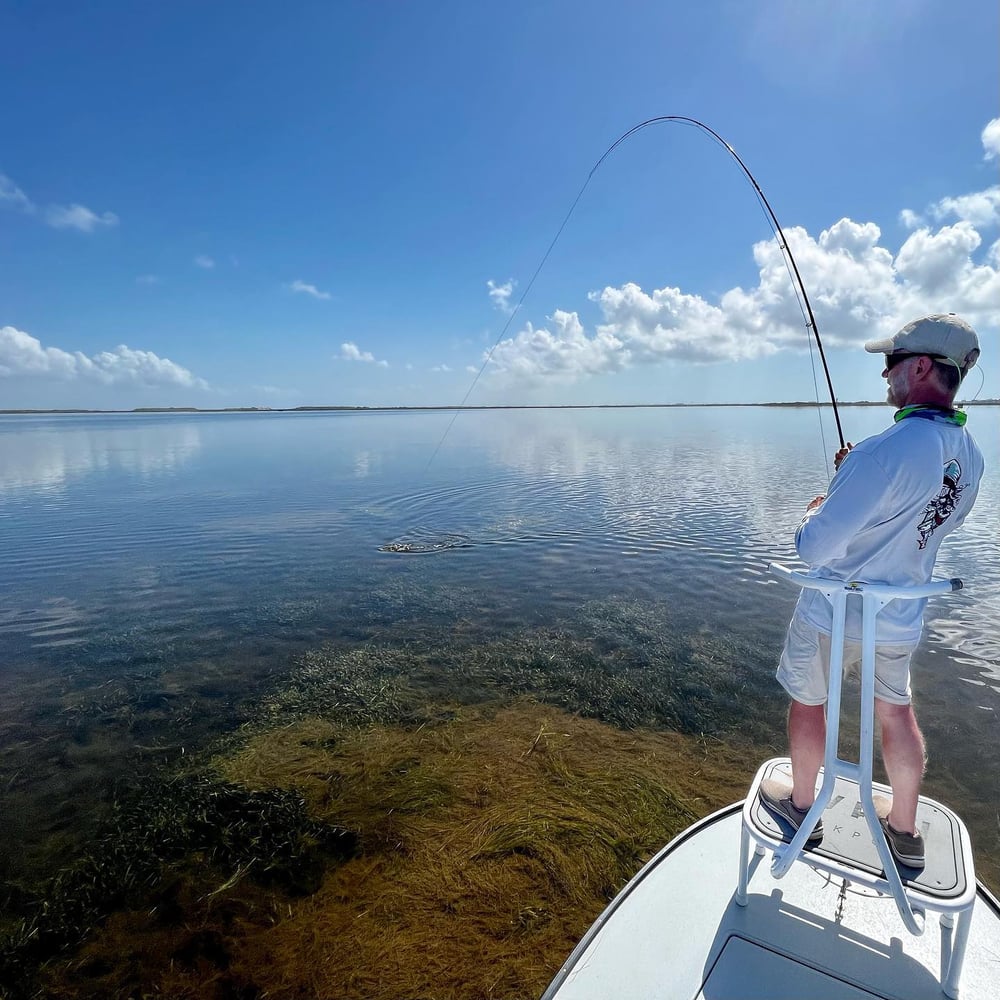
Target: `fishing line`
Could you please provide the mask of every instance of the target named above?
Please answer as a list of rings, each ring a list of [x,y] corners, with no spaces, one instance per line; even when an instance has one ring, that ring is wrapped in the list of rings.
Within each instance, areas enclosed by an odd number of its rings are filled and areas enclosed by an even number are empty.
[[[984,387],[985,381],[985,376],[982,367],[977,363],[975,367],[980,376],[980,384],[974,396],[969,400],[966,401],[971,404],[977,400]]]
[[[836,398],[817,323],[795,260],[778,220],[758,183],[746,165],[730,144],[704,122],[685,116],[657,116],[633,126],[612,143],[592,167],[514,308],[486,356],[461,402],[456,409],[427,464],[428,469],[434,460],[458,416],[525,300],[562,234],[597,170],[616,148],[637,132],[651,125],[665,123],[676,123],[698,128],[724,147],[735,160],[753,189],[783,256],[807,331],[811,330],[810,355],[812,359],[812,339],[815,340],[827,383],[841,448],[846,446],[839,415]],[[818,400],[818,385],[813,364],[814,383]],[[820,425],[822,435],[822,415]],[[824,436],[824,454],[826,449]]]
[[[521,295],[471,383],[461,402],[460,402],[426,465],[429,468],[449,433],[459,413],[464,406],[514,319],[527,297],[534,283],[548,259],[584,193],[600,161],[592,169],[565,216]]]

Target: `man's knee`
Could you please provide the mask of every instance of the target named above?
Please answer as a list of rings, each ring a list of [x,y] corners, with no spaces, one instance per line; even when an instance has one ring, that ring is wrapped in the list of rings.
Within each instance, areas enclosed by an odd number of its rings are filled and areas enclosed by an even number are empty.
[[[821,717],[825,718],[826,703],[813,704],[800,701],[792,697],[789,701],[789,713],[805,717]]]
[[[883,747],[889,744],[902,750],[908,749],[913,756],[919,754],[926,764],[925,743],[911,704],[901,705],[875,700],[876,712],[881,727]]]
[[[916,717],[911,703],[901,704],[886,701],[876,697],[875,702],[876,715],[883,726],[888,726],[895,729],[906,728],[918,729]]]

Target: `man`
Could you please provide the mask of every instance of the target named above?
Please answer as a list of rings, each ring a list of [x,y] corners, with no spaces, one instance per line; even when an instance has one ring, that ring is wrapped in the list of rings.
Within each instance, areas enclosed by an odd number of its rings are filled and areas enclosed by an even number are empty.
[[[956,391],[980,354],[977,334],[968,324],[951,314],[927,316],[905,325],[893,338],[866,343],[867,352],[884,354],[889,403],[897,408],[890,429],[838,452],[828,495],[812,500],[796,533],[796,548],[812,576],[912,587],[929,582],[942,538],[961,525],[976,499],[984,458],[965,426],[966,414],[953,408]],[[895,861],[918,869],[924,865],[924,846],[916,824],[917,800],[925,763],[923,739],[910,702],[909,663],[920,636],[925,600],[889,602],[877,617],[875,707],[881,730],[883,760],[893,792],[891,811],[880,819]],[[826,704],[832,621],[832,606],[820,592],[803,588],[791,621],[776,677],[791,697],[788,726],[793,782],[790,794],[762,787],[761,800],[797,829],[815,798],[816,780],[824,757]],[[857,600],[849,602],[844,655],[844,671],[860,664],[861,615]],[[821,822],[809,837],[812,845],[822,838]]]

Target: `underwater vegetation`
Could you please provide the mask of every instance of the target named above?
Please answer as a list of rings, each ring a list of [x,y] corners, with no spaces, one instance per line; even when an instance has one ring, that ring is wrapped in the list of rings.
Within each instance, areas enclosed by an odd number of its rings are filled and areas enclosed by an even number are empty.
[[[412,634],[409,639],[367,643],[347,651],[330,643],[308,652],[279,688],[259,702],[254,710],[259,717],[331,713],[358,723],[417,720],[440,700],[466,703],[523,695],[624,728],[653,727],[708,734],[738,733],[741,738],[773,739],[775,721],[785,709],[770,672],[759,669],[768,652],[684,621],[683,628],[666,613],[639,602],[611,601],[584,605],[574,628],[518,627],[491,634],[466,619],[452,623],[445,643],[437,635]],[[767,707],[765,712],[747,713],[748,703]]]
[[[676,620],[668,607],[616,599],[579,607],[576,623],[484,627],[474,596],[458,594],[442,609],[449,626],[403,618],[392,631],[386,623],[406,601],[403,588],[348,637],[315,644],[234,696],[235,687],[200,664],[153,665],[64,699],[63,725],[84,746],[101,731],[132,739],[135,772],[103,810],[105,816],[71,860],[46,881],[0,880],[0,996],[10,999],[171,997],[180,1000],[287,1000],[304,997],[338,1000],[524,1000],[537,997],[594,918],[646,860],[695,819],[742,797],[759,761],[783,750],[784,699],[772,681],[769,641],[735,640],[691,620]],[[174,731],[187,752],[167,746]],[[206,694],[187,683],[197,673]]]
[[[233,883],[248,875],[262,884],[279,885],[292,895],[314,891],[330,861],[351,856],[358,843],[352,832],[311,819],[299,794],[278,788],[255,791],[202,774],[150,780],[141,791],[116,804],[98,839],[74,865],[58,873],[47,887],[44,899],[36,903],[22,903],[23,912],[0,942],[0,984],[17,993],[37,964],[79,944],[93,926],[117,909],[159,893],[176,873],[171,868],[195,860],[201,868],[230,873]]]
[[[536,997],[597,913],[648,857],[693,820],[743,794],[755,757],[718,737],[737,728],[751,684],[721,640],[695,635],[668,652],[669,633],[631,608],[587,607],[588,635],[545,627],[485,636],[459,621],[447,635],[311,648],[239,706],[241,724],[173,760],[140,754],[147,775],[113,802],[99,831],[73,861],[43,886],[7,886],[7,906],[0,928],[0,994],[11,997],[394,997]],[[144,734],[143,713],[163,710],[141,685],[114,685],[114,699],[73,715],[73,725],[126,725]]]
[[[317,883],[252,879],[245,872],[251,836],[235,835],[236,847],[208,867],[176,866],[143,897],[136,893],[95,929],[73,955],[44,969],[38,982],[45,996],[295,997],[370,998],[534,997],[542,990],[583,930],[638,867],[666,841],[715,804],[732,800],[744,783],[736,756],[709,741],[668,733],[628,733],[524,699],[510,704],[461,707],[449,718],[417,726],[341,724],[317,717],[250,732],[206,763],[220,789],[240,789],[244,799],[304,804],[304,813],[293,808],[300,845],[321,830],[352,830],[357,838],[353,855],[328,860]],[[254,833],[272,849],[295,838],[264,833],[263,825]]]

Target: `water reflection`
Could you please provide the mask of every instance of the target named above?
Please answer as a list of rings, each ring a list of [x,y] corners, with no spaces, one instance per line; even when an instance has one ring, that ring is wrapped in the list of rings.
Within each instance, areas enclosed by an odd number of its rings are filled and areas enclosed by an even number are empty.
[[[493,464],[516,472],[510,488],[523,490],[533,482],[536,499],[558,495],[557,512],[570,515],[564,529],[583,537],[591,548],[608,547],[622,554],[688,552],[721,560],[752,575],[763,561],[792,558],[791,537],[802,513],[788,500],[801,486],[801,470],[809,470],[810,488],[821,489],[824,476],[822,455],[817,451],[814,425],[799,423],[782,432],[782,447],[787,453],[776,460],[773,438],[773,414],[759,409],[720,410],[672,409],[616,411],[610,419],[606,411],[547,411],[542,414],[511,414],[503,424],[477,422],[477,417],[463,414],[457,425],[459,434],[485,436]]]
[[[764,408],[678,409],[615,412],[612,420],[604,411],[515,414],[502,425],[465,427],[467,433],[487,438],[494,463],[517,472],[516,484],[537,480],[534,497],[560,492],[559,511],[573,515],[588,511],[595,517],[570,519],[589,548],[609,547],[625,555],[672,553],[671,573],[679,567],[702,571],[711,563],[736,573],[721,583],[744,612],[760,608],[755,599],[733,587],[751,581],[768,587],[772,582],[762,568],[772,559],[795,564],[793,537],[807,500],[826,490],[826,469],[813,422]],[[976,506],[961,530],[948,538],[941,551],[936,576],[964,578],[967,590],[928,606],[925,646],[947,651],[965,679],[993,685],[1000,677],[1000,641],[994,627],[1000,615],[1000,438],[987,430],[996,424],[996,410],[984,408],[972,412],[987,469]],[[847,418],[855,441],[882,430],[889,411],[875,407],[849,409]],[[686,585],[675,576],[669,582],[672,592]]]
[[[0,609],[0,633],[25,633],[39,645],[54,646],[71,644],[78,641],[81,630],[87,623],[87,616],[77,603],[61,598],[50,598],[37,607],[22,609],[10,606]]]
[[[792,561],[792,536],[806,502],[826,487],[826,470],[813,419],[760,408],[462,412],[441,443],[451,415],[437,413],[45,418],[0,418],[0,500],[4,547],[0,594],[0,683],[37,700],[35,719],[52,728],[54,745],[65,739],[63,684],[79,684],[95,707],[87,733],[151,724],[128,692],[138,685],[142,705],[180,705],[205,729],[224,724],[212,706],[239,702],[252,676],[280,675],[303,648],[328,642],[400,644],[430,637],[447,651],[460,635],[474,648],[504,633],[517,636],[548,629],[575,636],[603,635],[607,648],[630,653],[656,636],[656,664],[670,664],[673,648],[707,636],[718,645],[711,664],[743,669],[778,702],[772,669],[796,595],[765,574],[768,560]],[[974,515],[942,548],[938,575],[964,577],[968,590],[931,604],[915,684],[938,782],[957,780],[970,788],[940,796],[979,816],[977,830],[994,831],[999,768],[1000,652],[995,624],[1000,618],[1000,442],[980,433],[988,471]],[[885,426],[888,411],[872,408],[845,413],[854,441]],[[984,411],[971,422],[995,427],[996,411]],[[608,625],[607,604],[626,611]],[[178,722],[158,707],[165,729]],[[126,692],[111,701],[103,685]]]
[[[142,477],[174,471],[202,448],[199,424],[189,421],[171,421],[148,423],[137,419],[104,426],[17,417],[0,420],[0,493],[49,492],[66,490],[67,484],[92,474],[119,470]]]

